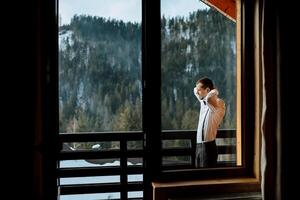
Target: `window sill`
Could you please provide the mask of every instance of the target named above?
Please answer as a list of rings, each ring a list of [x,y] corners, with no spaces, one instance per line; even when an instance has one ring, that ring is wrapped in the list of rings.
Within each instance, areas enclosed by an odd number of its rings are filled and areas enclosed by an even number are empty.
[[[176,197],[176,198],[185,197],[185,198],[197,196],[210,195],[216,194],[216,191],[221,194],[224,193],[230,193],[253,192],[260,192],[260,183],[259,179],[255,178],[250,178],[246,177],[244,178],[218,179],[200,180],[186,181],[164,182],[152,182],[153,192],[153,200],[161,200],[168,199]]]

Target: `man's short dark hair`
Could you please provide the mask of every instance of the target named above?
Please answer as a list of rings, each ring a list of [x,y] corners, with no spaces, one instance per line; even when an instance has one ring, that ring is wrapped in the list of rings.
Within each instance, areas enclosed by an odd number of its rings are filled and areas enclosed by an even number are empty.
[[[210,90],[214,89],[214,85],[211,79],[207,78],[208,77],[204,77],[200,79],[196,82],[196,86],[199,82],[200,83],[202,84],[202,88],[204,89],[209,88]]]

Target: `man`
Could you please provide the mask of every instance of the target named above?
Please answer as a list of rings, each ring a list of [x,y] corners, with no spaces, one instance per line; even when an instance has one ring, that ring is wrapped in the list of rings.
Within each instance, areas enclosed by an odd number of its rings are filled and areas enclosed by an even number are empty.
[[[216,137],[219,126],[222,121],[225,114],[225,104],[223,100],[218,97],[218,90],[214,88],[213,82],[208,78],[204,77],[196,82],[196,86],[194,89],[194,93],[200,103],[200,110],[198,126],[197,133],[197,141],[195,163],[197,168],[204,167],[216,167],[218,155],[216,143]]]

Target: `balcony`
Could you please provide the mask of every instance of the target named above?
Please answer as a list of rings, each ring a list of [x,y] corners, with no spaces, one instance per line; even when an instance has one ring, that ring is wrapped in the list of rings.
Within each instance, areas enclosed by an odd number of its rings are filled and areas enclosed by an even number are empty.
[[[144,157],[143,142],[144,136],[142,132],[112,132],[90,133],[87,132],[83,133],[63,133],[59,135],[62,148],[59,154],[59,165],[58,169],[59,191],[62,200],[77,199],[83,198],[87,200],[88,198],[81,195],[87,195],[98,194],[97,199],[100,197],[114,199],[142,199],[143,195],[143,177],[144,173],[143,162]],[[196,144],[196,131],[163,131],[162,138],[163,149],[162,150],[162,169],[165,170],[194,168],[194,155]],[[218,164],[220,167],[225,166],[236,166],[236,161],[235,130],[219,130],[217,137],[217,142],[219,154]],[[97,141],[98,144],[89,149],[82,149],[78,146],[71,146],[75,144],[93,142]],[[98,148],[103,144],[110,143],[110,148]],[[138,148],[130,145],[133,142],[141,144]],[[232,141],[229,144],[226,140]]]

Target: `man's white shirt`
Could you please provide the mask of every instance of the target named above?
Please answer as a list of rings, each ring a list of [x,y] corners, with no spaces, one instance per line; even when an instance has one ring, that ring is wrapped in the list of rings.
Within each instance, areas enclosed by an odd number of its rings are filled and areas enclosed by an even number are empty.
[[[199,95],[194,91],[195,96],[196,96],[200,103],[200,112],[198,124],[197,135],[197,143],[201,143],[215,140],[216,139],[217,131],[222,120],[225,114],[225,104],[223,100],[218,98],[217,105],[219,106],[215,107],[207,101],[210,97],[214,96],[218,96],[218,92],[215,88],[209,92],[205,98],[201,99]],[[204,140],[202,140],[202,131],[204,135]]]

